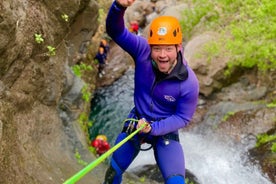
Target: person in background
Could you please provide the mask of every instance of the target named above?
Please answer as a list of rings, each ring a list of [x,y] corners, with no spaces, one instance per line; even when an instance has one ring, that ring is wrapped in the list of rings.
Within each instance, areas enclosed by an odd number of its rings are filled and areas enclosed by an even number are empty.
[[[183,56],[182,35],[181,28],[179,22],[175,17],[167,16],[160,16],[153,20],[149,28],[148,38],[141,37],[131,33],[125,27],[124,18],[124,14],[127,7],[131,6],[134,0],[115,0],[111,6],[106,21],[106,30],[110,37],[123,49],[131,55],[135,63],[134,98],[134,107],[130,112],[128,116],[132,120],[126,121],[114,144],[116,144],[125,138],[134,131],[143,125],[141,131],[115,151],[111,157],[110,164],[105,174],[105,179],[104,184],[120,184],[122,181],[122,175],[136,157],[141,149],[141,144],[146,143],[150,144],[153,149],[155,159],[164,179],[165,184],[185,184],[185,170],[184,153],[179,138],[179,130],[187,126],[192,118],[197,106],[199,91],[199,85],[198,80],[194,72],[188,65]]]
[[[91,146],[95,148],[97,155],[99,155],[99,156],[103,154],[110,149],[110,146],[108,142],[107,141],[107,137],[104,135],[99,135],[91,142]]]
[[[135,20],[134,20],[130,22],[130,26],[129,31],[137,35],[139,30],[139,25],[137,21]]]
[[[99,47],[98,52],[95,57],[94,59],[98,61],[98,73],[100,78],[105,74],[104,69],[106,63],[107,57],[105,53],[104,54],[104,49],[103,47]]]
[[[100,47],[103,47],[104,48],[104,52],[106,55],[107,58],[110,49],[109,45],[106,39],[102,39],[100,43]]]

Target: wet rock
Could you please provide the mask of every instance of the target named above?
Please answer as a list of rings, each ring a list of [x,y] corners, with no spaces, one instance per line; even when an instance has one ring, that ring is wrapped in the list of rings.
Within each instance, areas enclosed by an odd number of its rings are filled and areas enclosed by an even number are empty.
[[[260,165],[264,173],[266,173],[273,183],[276,183],[276,174],[275,176],[276,170],[276,154],[274,151],[273,153],[271,149],[273,142],[275,145],[276,141],[275,139],[274,141],[270,141],[266,143],[261,145],[260,147],[256,147],[250,150],[249,151],[250,154],[252,158],[251,157],[252,162],[254,162]],[[268,135],[276,135],[276,129],[274,128],[268,132]]]

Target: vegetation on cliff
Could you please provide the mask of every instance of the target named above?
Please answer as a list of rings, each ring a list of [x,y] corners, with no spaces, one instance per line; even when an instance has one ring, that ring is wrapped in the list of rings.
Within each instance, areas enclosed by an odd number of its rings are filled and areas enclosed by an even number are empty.
[[[214,42],[206,48],[208,51],[210,58],[215,57],[221,53],[224,53],[228,55],[231,61],[228,65],[229,69],[230,69],[234,66],[249,68],[257,67],[261,71],[268,71],[276,69],[276,47],[275,43],[276,39],[276,11],[275,13],[276,2],[268,0],[255,1],[251,0],[239,1],[226,0],[228,1],[212,0],[191,0],[189,3],[191,7],[183,12],[184,18],[182,22],[185,38],[188,39],[192,36],[194,32],[197,32],[202,29],[216,31],[222,35],[220,42]]]

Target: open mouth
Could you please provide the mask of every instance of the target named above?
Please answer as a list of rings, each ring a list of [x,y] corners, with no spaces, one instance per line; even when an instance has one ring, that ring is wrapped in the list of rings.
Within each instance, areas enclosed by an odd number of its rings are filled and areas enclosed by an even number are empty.
[[[158,64],[159,70],[164,71],[162,70],[167,70],[169,61],[165,60],[167,61],[160,61],[159,59]]]
[[[159,60],[158,62],[163,64],[164,63],[168,63],[167,59],[166,61],[161,61]]]

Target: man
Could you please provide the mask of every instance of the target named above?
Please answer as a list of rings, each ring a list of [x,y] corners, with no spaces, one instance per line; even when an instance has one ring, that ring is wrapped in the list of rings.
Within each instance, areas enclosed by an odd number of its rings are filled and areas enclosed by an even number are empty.
[[[113,153],[110,166],[106,172],[105,180],[104,184],[119,184],[122,180],[122,175],[134,159],[139,153],[141,144],[145,142],[151,144],[154,152],[155,159],[166,184],[181,184],[185,183],[185,170],[184,155],[181,144],[179,143],[178,130],[186,126],[191,119],[196,109],[198,97],[199,89],[198,81],[193,71],[189,67],[183,57],[182,48],[182,35],[179,23],[176,18],[168,16],[162,16],[155,19],[151,24],[149,31],[148,40],[142,37],[130,33],[125,27],[123,16],[126,8],[132,4],[135,0],[116,0],[112,4],[107,17],[106,24],[106,30],[110,37],[121,47],[132,56],[135,62],[135,75],[134,102],[135,106],[127,117],[137,119],[137,121],[127,121],[124,126],[122,132],[117,136],[116,144],[126,137],[132,132],[146,123],[147,125],[129,141],[122,145],[118,150]]]
[[[138,35],[139,27],[138,21],[135,20],[130,22],[130,26],[129,31],[137,35]]]
[[[106,56],[108,55],[110,48],[108,43],[106,39],[102,39],[100,43],[100,47],[103,47],[104,48],[104,52]]]
[[[107,137],[104,135],[99,135],[92,141],[91,142],[91,146],[94,147],[97,154],[98,156],[99,154],[99,156],[103,154],[110,149],[110,146],[107,140]]]
[[[98,52],[95,57],[94,59],[98,61],[98,73],[100,78],[105,74],[104,69],[106,63],[107,57],[105,53],[104,54],[104,49],[103,47],[99,47]]]

